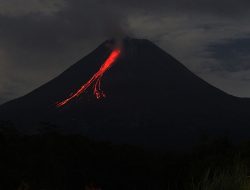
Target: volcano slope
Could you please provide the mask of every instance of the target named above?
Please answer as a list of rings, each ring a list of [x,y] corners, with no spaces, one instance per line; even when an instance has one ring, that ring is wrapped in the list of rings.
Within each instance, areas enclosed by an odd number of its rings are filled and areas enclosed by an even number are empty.
[[[233,97],[212,86],[191,72],[178,61],[148,40],[125,38],[123,42],[120,55],[114,62],[111,68],[104,73],[101,79],[101,87],[107,97],[98,99],[93,94],[94,83],[81,94],[59,108],[56,103],[66,99],[73,94],[97,72],[105,61],[110,55],[115,45],[115,40],[109,40],[103,43],[91,53],[79,61],[57,77],[28,94],[22,97],[6,103],[0,107],[0,121],[12,121],[17,129],[24,133],[37,133],[43,122],[54,124],[61,133],[80,133],[94,139],[111,141],[117,143],[124,143],[133,144],[156,148],[190,147],[203,138],[214,138],[225,136],[237,141],[250,137],[250,121],[248,107],[250,103],[249,99]]]

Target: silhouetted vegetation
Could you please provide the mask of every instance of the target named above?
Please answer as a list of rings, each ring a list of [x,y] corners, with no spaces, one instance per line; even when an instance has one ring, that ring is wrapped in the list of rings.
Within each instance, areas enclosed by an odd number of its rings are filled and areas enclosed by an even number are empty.
[[[35,135],[21,135],[12,127],[10,123],[4,122],[0,130],[0,190],[76,190],[109,189],[119,190],[123,189],[130,190],[136,189],[195,190],[244,190],[249,189],[248,178],[248,169],[250,158],[250,143],[245,143],[236,147],[226,139],[210,142],[203,142],[192,152],[181,154],[170,152],[154,152],[127,145],[115,145],[108,142],[94,142],[80,135],[64,135],[47,129],[40,133]]]

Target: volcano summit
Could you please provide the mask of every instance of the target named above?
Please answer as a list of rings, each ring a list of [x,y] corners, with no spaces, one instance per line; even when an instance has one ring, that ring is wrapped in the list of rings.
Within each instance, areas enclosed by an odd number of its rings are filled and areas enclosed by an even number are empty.
[[[248,107],[250,106],[250,100],[231,96],[212,86],[195,75],[175,59],[148,40],[125,38],[121,49],[115,49],[115,40],[109,40],[103,43],[91,53],[69,68],[59,76],[23,97],[16,99],[5,104],[0,107],[0,120],[11,120],[19,131],[27,133],[37,132],[43,122],[47,122],[56,125],[59,131],[66,133],[81,133],[91,138],[102,140],[108,140],[113,142],[135,144],[150,147],[181,147],[193,145],[204,135],[212,138],[227,134],[229,138],[236,140],[250,137],[250,123]],[[100,88],[102,77],[102,91]]]

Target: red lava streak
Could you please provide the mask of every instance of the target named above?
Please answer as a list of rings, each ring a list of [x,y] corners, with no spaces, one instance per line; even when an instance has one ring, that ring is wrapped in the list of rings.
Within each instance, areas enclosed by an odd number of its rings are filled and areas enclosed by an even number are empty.
[[[61,107],[63,106],[73,99],[79,96],[83,93],[94,83],[94,87],[93,85],[94,91],[94,95],[95,95],[97,99],[99,99],[106,96],[102,90],[101,89],[101,79],[103,75],[107,70],[111,68],[111,67],[115,62],[119,56],[121,52],[121,50],[119,49],[114,49],[112,52],[100,68],[86,83],[81,86],[81,88],[71,95],[66,99],[56,104],[57,107]]]

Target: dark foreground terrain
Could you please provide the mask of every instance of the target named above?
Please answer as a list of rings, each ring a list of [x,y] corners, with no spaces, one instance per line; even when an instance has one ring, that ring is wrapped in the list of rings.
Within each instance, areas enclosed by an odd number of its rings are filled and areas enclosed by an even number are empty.
[[[123,145],[114,145],[108,142],[93,142],[80,135],[62,135],[53,131],[54,126],[49,125],[42,128],[39,134],[35,135],[21,135],[13,128],[9,122],[1,123],[0,142],[0,189],[7,190],[76,190],[109,189],[119,190],[123,189],[130,190],[136,189],[171,190],[242,190],[250,189],[248,182],[248,172],[250,160],[250,142],[245,142],[236,146],[231,144],[225,137],[211,142],[207,141],[206,136],[194,150],[188,153],[162,152],[144,150],[138,147]]]

